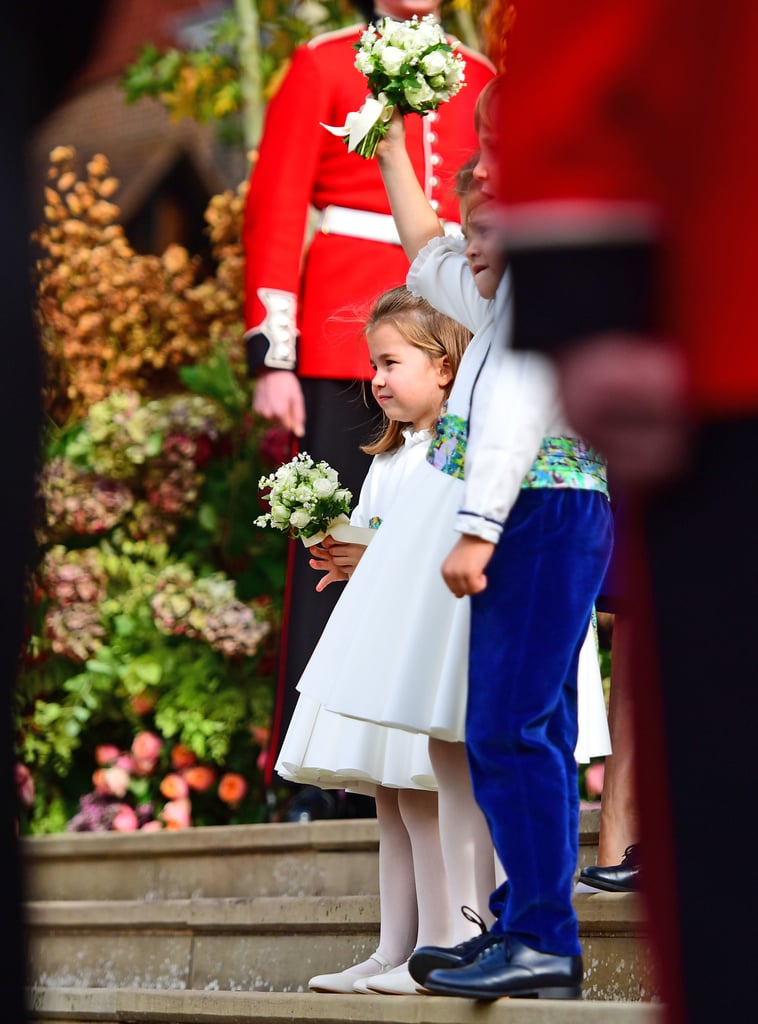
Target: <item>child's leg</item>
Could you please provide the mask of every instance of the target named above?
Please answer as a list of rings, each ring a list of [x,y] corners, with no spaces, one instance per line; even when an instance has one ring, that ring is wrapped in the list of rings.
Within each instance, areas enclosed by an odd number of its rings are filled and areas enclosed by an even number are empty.
[[[393,965],[403,964],[413,950],[419,925],[419,918],[414,867],[414,849],[400,809],[398,797],[400,791],[377,786],[376,795],[376,810],[379,827],[379,883],[380,905],[380,939],[377,951]]]
[[[489,929],[495,919],[488,908],[490,893],[496,888],[495,853],[486,820],[473,795],[465,747],[464,743],[430,739],[429,744],[430,759],[438,782],[439,827],[452,916],[452,943],[456,944],[480,933],[478,927],[457,911],[466,905],[478,912]]]
[[[398,795],[399,807],[412,846],[418,911],[418,930],[416,944],[447,944],[450,939],[450,911],[447,885],[439,832],[437,793],[419,790],[400,790]]]
[[[634,688],[629,669],[630,622],[626,614],[616,613],[613,625],[611,679],[609,713],[609,726],[614,753],[606,758],[600,818],[597,865],[616,865],[620,863],[627,847],[639,841],[639,827],[635,789],[634,742]]]
[[[418,915],[412,850],[409,836],[399,811],[397,790],[376,787],[376,810],[379,827],[379,864],[380,932],[378,949],[371,957],[340,972],[315,976],[309,980],[309,989],[324,992],[353,992],[354,983],[384,973],[397,966],[405,963],[414,947],[418,926]]]
[[[474,793],[489,823],[497,851],[508,875],[507,903],[500,928],[536,950],[562,956],[580,955],[578,923],[572,901],[578,846],[578,782],[574,750],[577,738],[576,683],[578,655],[607,562],[611,537],[611,518],[606,499],[596,492],[567,490],[522,491],[487,569],[488,587],[472,598],[472,609],[466,737]]]

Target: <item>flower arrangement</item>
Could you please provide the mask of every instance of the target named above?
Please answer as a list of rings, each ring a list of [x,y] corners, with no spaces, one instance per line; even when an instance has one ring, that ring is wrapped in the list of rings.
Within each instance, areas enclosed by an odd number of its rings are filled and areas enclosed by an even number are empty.
[[[235,772],[225,772],[220,777],[215,767],[200,763],[192,750],[180,743],[174,744],[168,752],[162,738],[149,730],[136,733],[128,749],[122,750],[114,744],[104,743],[95,748],[95,769],[92,774],[93,789],[79,799],[79,810],[66,824],[66,831],[145,831],[174,830],[192,827],[202,806],[225,805],[231,814],[247,796],[249,785],[243,776]]]
[[[159,256],[138,255],[129,244],[113,199],[117,186],[102,155],[87,159],[81,176],[76,152],[59,146],[51,153],[43,223],[35,235],[41,254],[36,266],[36,306],[44,357],[46,425],[35,522],[37,554],[27,585],[25,636],[14,694],[15,776],[19,799],[18,829],[24,834],[239,824],[267,819],[262,763],[268,741],[276,650],[286,562],[286,537],[250,531],[250,521],[262,509],[257,480],[287,458],[290,437],[250,412],[252,383],[247,377],[242,339],[242,252],[240,233],[245,187],[212,197],[205,214],[217,270],[200,281],[197,260],[175,245]]]
[[[347,523],[352,493],[340,485],[336,471],[323,461],[316,463],[307,452],[301,452],[287,463],[281,466],[272,474],[260,478],[259,489],[268,492],[263,496],[270,506],[270,511],[256,518],[255,525],[262,527],[270,526],[291,536],[312,543],[324,536],[336,521]]]
[[[357,45],[356,68],[367,77],[370,94],[360,111],[349,113],[343,127],[322,125],[333,134],[342,137],[350,150],[367,159],[375,156],[378,143],[386,134],[395,107],[403,114],[414,113],[422,114],[434,110],[457,94],[465,84],[465,60],[447,40],[441,27],[432,14],[419,19],[415,16],[408,21],[398,22],[386,16],[378,27],[372,24],[363,32]]]

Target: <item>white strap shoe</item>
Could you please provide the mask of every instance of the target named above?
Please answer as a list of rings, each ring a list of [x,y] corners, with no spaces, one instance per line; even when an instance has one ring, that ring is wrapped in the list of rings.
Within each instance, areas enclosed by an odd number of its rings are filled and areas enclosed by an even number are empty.
[[[376,951],[367,960],[339,972],[314,976],[308,982],[309,989],[315,992],[342,993],[354,993],[354,983],[361,979],[374,976],[378,977],[391,970],[395,967]]]
[[[415,995],[426,994],[426,990],[419,986],[411,976],[406,962],[393,969],[380,974],[357,980],[353,987],[353,991],[362,994]]]

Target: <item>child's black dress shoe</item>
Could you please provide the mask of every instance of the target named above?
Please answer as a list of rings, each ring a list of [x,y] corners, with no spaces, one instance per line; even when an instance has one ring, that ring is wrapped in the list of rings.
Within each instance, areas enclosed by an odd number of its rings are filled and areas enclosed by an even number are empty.
[[[434,993],[485,1000],[493,1000],[503,997],[570,999],[581,999],[583,972],[581,956],[558,956],[537,951],[512,938],[505,937],[496,941],[481,953],[473,963],[458,968],[432,970],[423,983],[425,988]]]
[[[465,918],[479,926],[481,933],[451,947],[445,947],[429,945],[418,947],[412,954],[408,962],[408,970],[414,980],[422,986],[430,971],[436,969],[447,969],[463,966],[472,963],[481,952],[502,937],[489,932],[481,916],[469,907],[463,906],[461,910]]]
[[[579,873],[579,881],[592,888],[610,892],[633,892],[639,890],[640,870],[639,844],[634,844],[627,847],[621,863],[617,865],[603,867],[595,865],[588,866]]]

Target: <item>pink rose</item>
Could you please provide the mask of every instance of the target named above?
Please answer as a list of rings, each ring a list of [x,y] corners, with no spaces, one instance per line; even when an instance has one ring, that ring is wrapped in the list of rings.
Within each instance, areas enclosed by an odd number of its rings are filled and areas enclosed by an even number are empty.
[[[585,787],[589,797],[599,797],[602,793],[603,787],[605,766],[604,762],[596,762],[589,765],[585,772]]]
[[[135,761],[136,772],[142,775],[150,774],[154,768],[160,755],[163,745],[162,740],[154,733],[143,731],[136,735],[132,744],[131,751]]]
[[[15,783],[19,799],[22,805],[26,807],[33,806],[35,798],[35,788],[34,781],[26,765],[17,762],[14,767],[14,773]]]
[[[109,744],[103,744],[96,747],[95,754],[95,758],[97,766],[105,766],[116,761],[120,754],[119,750],[115,745]]]
[[[119,767],[130,774],[134,773],[135,769],[135,765],[134,758],[129,753],[121,753],[115,761],[115,766]]]
[[[168,830],[176,830],[191,827],[191,801],[187,798],[180,798],[168,802],[163,809],[160,816]]]
[[[138,826],[138,820],[135,811],[130,806],[123,804],[119,809],[112,822],[112,830],[120,832],[127,832],[137,830]]]

